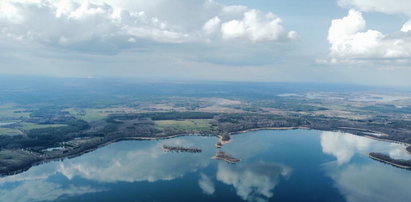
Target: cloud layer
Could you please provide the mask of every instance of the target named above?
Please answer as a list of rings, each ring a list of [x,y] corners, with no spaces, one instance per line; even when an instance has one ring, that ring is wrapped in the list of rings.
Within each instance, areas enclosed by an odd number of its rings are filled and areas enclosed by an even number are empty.
[[[354,7],[360,10],[365,11],[372,11],[384,13],[389,14],[403,14],[408,16],[411,17],[411,2],[407,0],[338,0],[339,5],[345,7]]]
[[[222,40],[241,39],[254,42],[287,40],[295,36],[295,32],[286,30],[282,25],[282,20],[271,13],[264,13],[260,11],[242,6],[226,6],[213,1],[201,0],[188,1],[184,0],[174,3],[158,0],[149,2],[140,0],[136,1],[113,1],[41,0],[23,1],[19,0],[6,0],[0,2],[0,40],[13,40],[20,43],[28,43],[32,42],[51,47],[60,47],[78,50],[110,51],[139,46],[150,42],[175,44],[193,42],[210,42]]]

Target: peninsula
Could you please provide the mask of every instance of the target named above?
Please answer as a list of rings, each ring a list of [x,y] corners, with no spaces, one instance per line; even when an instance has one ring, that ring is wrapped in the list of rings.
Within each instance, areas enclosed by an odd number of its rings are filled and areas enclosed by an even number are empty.
[[[370,154],[369,152],[369,157],[375,160],[383,162],[394,166],[397,167],[408,169],[411,169],[411,160],[394,159],[387,155],[380,153],[371,152]]]

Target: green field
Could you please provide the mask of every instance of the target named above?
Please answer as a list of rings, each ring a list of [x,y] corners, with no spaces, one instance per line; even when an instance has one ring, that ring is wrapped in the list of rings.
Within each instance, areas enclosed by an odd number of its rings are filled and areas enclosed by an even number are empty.
[[[163,120],[155,121],[156,126],[161,129],[168,128],[166,127],[171,127],[188,131],[192,131],[194,130],[201,131],[208,130],[210,127],[210,122],[213,120],[209,119],[188,119],[186,120]]]
[[[65,111],[69,112],[70,114],[74,116],[78,119],[82,119],[82,120],[90,122],[91,121],[96,121],[104,119],[110,114],[106,112],[105,113],[106,109],[95,109],[91,108],[81,109],[69,108],[64,110]]]
[[[23,122],[19,123],[18,122],[18,127],[17,125],[15,130],[15,128],[10,128],[0,127],[0,135],[21,135],[24,133],[20,130],[27,131],[34,129],[48,128],[55,127],[61,127],[68,126],[65,124],[38,124]]]
[[[24,123],[20,123],[22,129],[27,131],[33,129],[49,128],[52,127],[63,127],[68,125],[64,124],[38,124],[23,122]]]
[[[19,111],[23,111],[26,109],[20,108],[12,104],[2,104],[4,105],[0,105],[0,119],[4,120],[13,119],[17,119],[21,117],[28,117],[29,115],[29,113],[25,112],[17,112]]]
[[[0,127],[0,135],[21,135],[23,134],[20,130],[16,129],[4,128]]]

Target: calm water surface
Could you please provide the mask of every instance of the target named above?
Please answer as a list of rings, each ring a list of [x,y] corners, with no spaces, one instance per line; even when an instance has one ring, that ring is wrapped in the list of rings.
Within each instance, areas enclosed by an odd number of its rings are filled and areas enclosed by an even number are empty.
[[[373,151],[382,152],[396,158],[410,159],[411,156],[406,153],[403,145],[379,141],[353,135],[335,132],[324,132],[312,130],[289,130],[287,131],[257,131],[233,136],[231,143],[223,146],[222,151],[242,160],[236,164],[231,164],[210,158],[218,151],[214,145],[218,139],[214,137],[204,137],[190,136],[157,141],[127,141],[113,144],[76,158],[52,162],[36,166],[21,174],[0,178],[0,201],[176,201],[362,201],[411,201],[411,171],[401,169],[369,159],[367,153]],[[202,149],[203,153],[167,153],[162,151],[163,144],[198,147]]]

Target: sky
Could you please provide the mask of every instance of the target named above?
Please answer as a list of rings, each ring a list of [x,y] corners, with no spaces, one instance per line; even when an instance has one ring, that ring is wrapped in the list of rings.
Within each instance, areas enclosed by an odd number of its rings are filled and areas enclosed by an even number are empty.
[[[44,0],[0,0],[0,74],[11,75],[34,75],[58,77],[91,78],[125,78],[139,80],[253,81],[262,82],[297,82],[340,83],[385,86],[411,87],[411,4],[409,0],[233,0]]]

